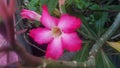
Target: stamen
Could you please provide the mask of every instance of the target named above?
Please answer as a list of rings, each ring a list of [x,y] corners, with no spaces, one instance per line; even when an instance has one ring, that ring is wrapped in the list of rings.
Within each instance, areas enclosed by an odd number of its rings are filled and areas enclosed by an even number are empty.
[[[53,35],[56,37],[61,35],[62,34],[61,30],[57,27],[54,27],[52,30]]]

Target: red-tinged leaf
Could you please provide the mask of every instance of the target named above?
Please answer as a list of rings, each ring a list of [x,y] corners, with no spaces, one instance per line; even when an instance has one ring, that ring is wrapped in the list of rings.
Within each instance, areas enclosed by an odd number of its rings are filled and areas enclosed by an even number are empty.
[[[0,16],[2,16],[5,20],[8,16],[12,16],[15,10],[15,0],[10,0],[8,6],[7,4],[7,0],[0,0]]]
[[[6,0],[0,0],[0,16],[2,16],[4,18],[8,17],[6,16],[7,14],[7,7]]]
[[[15,10],[15,0],[10,0],[9,7],[9,12],[10,10],[9,14],[13,14]]]

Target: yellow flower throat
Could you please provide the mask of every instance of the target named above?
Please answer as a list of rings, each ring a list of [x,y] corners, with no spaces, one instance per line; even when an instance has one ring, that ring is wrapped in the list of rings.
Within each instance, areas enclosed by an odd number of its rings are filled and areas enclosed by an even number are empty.
[[[52,34],[56,37],[60,36],[62,34],[61,30],[57,27],[53,27],[55,28],[52,28]]]

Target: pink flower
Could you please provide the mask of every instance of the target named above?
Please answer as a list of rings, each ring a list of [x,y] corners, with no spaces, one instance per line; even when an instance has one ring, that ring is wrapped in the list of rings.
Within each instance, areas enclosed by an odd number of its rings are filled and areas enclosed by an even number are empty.
[[[26,18],[31,20],[35,20],[40,21],[41,15],[40,15],[37,13],[33,11],[25,9],[23,9],[21,13],[22,18]]]
[[[43,44],[48,43],[48,45],[46,53],[46,57],[49,58],[53,59],[57,59],[61,57],[63,53],[64,48],[65,49],[71,52],[77,51],[81,49],[82,40],[80,39],[79,38],[76,32],[75,32],[77,28],[80,28],[81,22],[82,21],[78,18],[71,16],[67,14],[63,14],[60,18],[60,19],[53,17],[49,14],[48,9],[44,4],[42,7],[42,15],[40,20],[45,27],[46,28],[43,28],[41,27],[30,30],[29,36],[30,35],[34,40],[34,41],[40,44]]]

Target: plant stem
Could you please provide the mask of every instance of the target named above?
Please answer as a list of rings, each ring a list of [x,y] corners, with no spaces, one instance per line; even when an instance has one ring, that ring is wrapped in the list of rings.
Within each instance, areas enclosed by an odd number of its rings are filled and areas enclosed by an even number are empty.
[[[57,61],[49,60],[45,60],[43,65],[45,66],[43,67],[50,68],[94,68],[95,64],[94,66],[95,62],[94,58],[95,57],[91,56],[88,61],[83,62],[71,61]]]
[[[90,52],[90,55],[96,55],[96,54],[100,48],[100,46],[101,48],[104,43],[105,42],[110,38],[119,27],[120,25],[120,12],[111,26],[106,32],[107,33],[104,33],[101,37],[93,46]]]
[[[15,52],[22,58],[22,61],[23,59],[25,63],[24,66],[40,66],[40,68],[42,67],[43,68],[87,68],[85,67],[90,68],[95,68],[95,60],[94,56],[90,56],[88,60],[84,62],[70,61],[64,61],[56,60],[58,61],[47,59],[46,59],[34,56],[28,53],[24,47],[18,42],[16,40],[15,46],[17,47],[14,47]]]
[[[5,22],[4,20],[6,29],[7,36],[7,40],[11,46],[12,44],[13,46],[15,39],[15,35],[14,28],[14,24],[13,17],[11,15],[10,18],[9,16]]]

